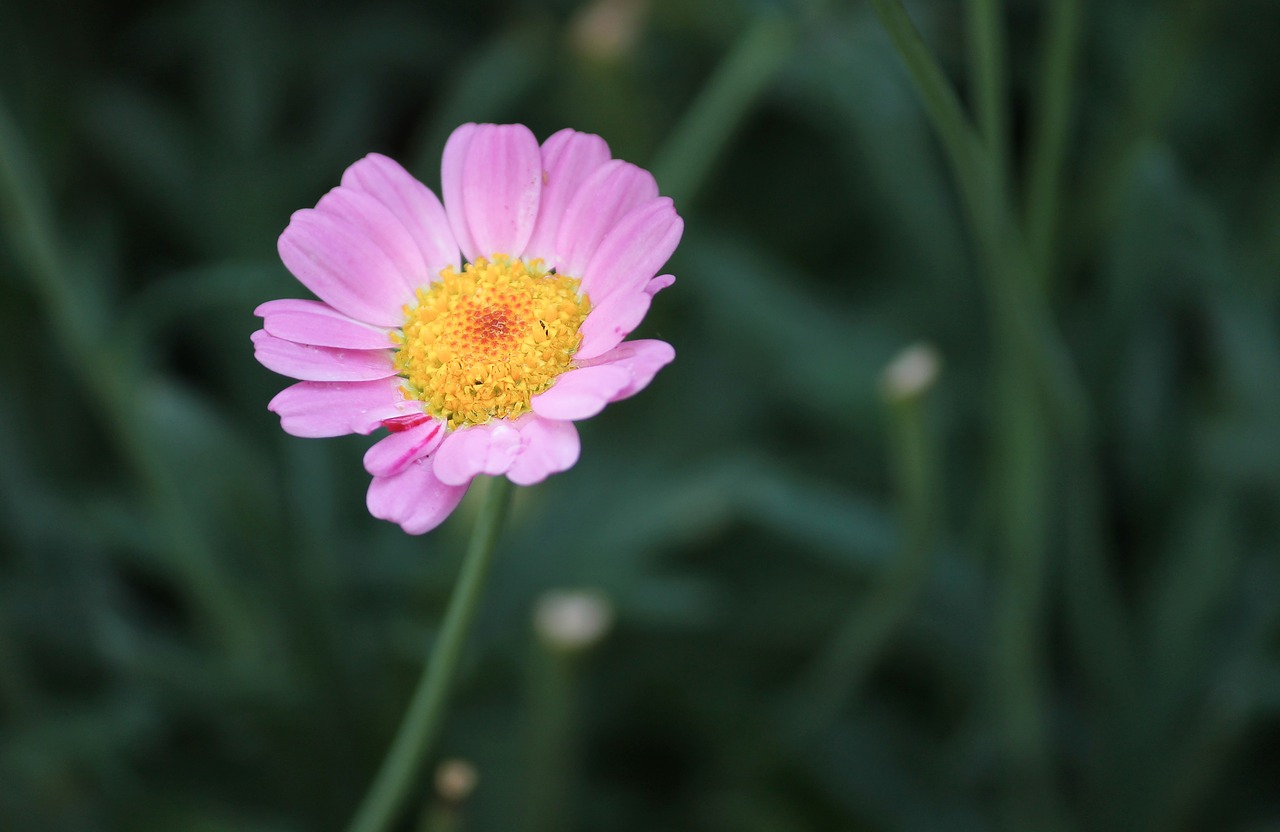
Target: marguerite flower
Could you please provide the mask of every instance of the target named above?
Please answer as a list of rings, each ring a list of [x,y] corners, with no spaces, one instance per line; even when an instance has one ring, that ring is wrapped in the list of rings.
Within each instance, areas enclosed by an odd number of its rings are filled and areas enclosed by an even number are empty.
[[[370,512],[415,534],[431,530],[451,514],[476,474],[503,475],[519,485],[534,484],[575,464],[581,447],[574,423],[644,388],[675,355],[671,345],[655,340],[623,341],[647,313],[653,294],[675,281],[671,275],[655,276],[677,246],[684,224],[648,172],[615,158],[600,137],[563,129],[540,145],[523,125],[465,124],[453,132],[443,152],[443,201],[391,159],[374,153],[355,163],[315,208],[296,211],[279,241],[279,253],[292,274],[321,300],[275,300],[257,307],[264,328],[252,335],[257,360],[275,372],[300,380],[269,402],[286,432],[306,438],[389,430],[364,456],[364,466],[372,478],[367,501]]]

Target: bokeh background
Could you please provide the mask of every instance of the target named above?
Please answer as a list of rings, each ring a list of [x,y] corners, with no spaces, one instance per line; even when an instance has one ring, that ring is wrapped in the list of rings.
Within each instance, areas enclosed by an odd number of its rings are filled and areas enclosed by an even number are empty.
[[[672,341],[679,357],[644,393],[583,425],[584,457],[574,469],[517,495],[444,733],[401,821],[400,830],[1280,830],[1280,5],[1270,0],[914,1],[907,8],[933,55],[911,74],[871,4],[656,0],[398,2],[17,0],[0,4],[0,823],[4,832],[285,832],[342,829],[371,780],[427,655],[476,513],[475,493],[439,531],[415,539],[365,513],[364,437],[312,441],[285,436],[264,405],[286,383],[252,361],[253,307],[269,298],[306,296],[278,261],[274,242],[294,209],[311,206],[365,152],[389,153],[435,189],[446,135],[462,121],[521,121],[543,137],[566,125],[604,135],[617,155],[653,169],[688,224],[674,274],[638,334]],[[574,650],[535,630],[533,610],[546,591],[586,588],[607,597],[614,624],[598,643]],[[442,758],[465,760],[478,776],[473,791],[437,788],[433,773]]]

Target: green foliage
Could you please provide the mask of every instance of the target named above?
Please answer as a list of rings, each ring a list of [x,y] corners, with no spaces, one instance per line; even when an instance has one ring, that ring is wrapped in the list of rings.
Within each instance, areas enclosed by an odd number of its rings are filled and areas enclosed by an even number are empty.
[[[440,530],[416,539],[366,515],[362,438],[311,441],[285,436],[264,405],[286,382],[254,363],[249,339],[258,302],[305,293],[278,261],[273,243],[294,209],[311,206],[365,152],[393,155],[434,188],[444,137],[463,120],[524,121],[542,137],[565,125],[603,134],[619,156],[653,168],[687,222],[671,289],[659,296],[640,334],[672,341],[680,357],[644,393],[582,426],[584,457],[573,470],[517,494],[439,749],[476,765],[480,784],[463,804],[445,802],[425,771],[401,829],[799,830],[1280,829],[1280,110],[1274,43],[1280,10],[1271,2],[981,3],[985,16],[939,0],[909,4],[924,52],[892,3],[600,2],[636,13],[609,34],[577,3],[356,4],[183,0],[169,4],[0,4],[0,779],[0,828],[8,832],[286,832],[342,829],[374,776],[438,626],[478,506],[470,498]],[[615,605],[615,629],[586,655],[552,656],[533,633],[532,607],[546,589],[598,587]],[[888,403],[880,373],[905,346],[934,344],[943,366],[932,390]],[[527,793],[535,782],[556,790],[559,806]]]

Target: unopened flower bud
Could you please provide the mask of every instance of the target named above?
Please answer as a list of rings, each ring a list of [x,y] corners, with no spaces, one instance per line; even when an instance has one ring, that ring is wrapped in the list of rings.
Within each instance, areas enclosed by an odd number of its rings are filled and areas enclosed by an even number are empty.
[[[570,591],[557,590],[545,593],[537,602],[534,613],[535,628],[540,638],[551,647],[568,651],[579,651],[589,648],[602,639],[612,625],[613,617],[613,608],[607,597],[597,590]]]
[[[477,784],[478,775],[474,766],[465,760],[454,758],[442,760],[435,771],[435,783],[436,789],[441,798],[449,803],[455,804],[464,802],[473,792]]]
[[[930,389],[936,381],[940,371],[941,363],[940,357],[935,348],[928,344],[922,343],[910,346],[898,354],[886,367],[882,376],[882,388],[887,398],[891,401],[897,402],[919,397]]]

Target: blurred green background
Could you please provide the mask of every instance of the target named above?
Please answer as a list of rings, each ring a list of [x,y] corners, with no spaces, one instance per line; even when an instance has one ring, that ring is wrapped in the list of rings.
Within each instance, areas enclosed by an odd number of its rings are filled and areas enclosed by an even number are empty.
[[[279,832],[343,829],[387,748],[435,632],[476,512],[475,492],[441,530],[414,539],[365,512],[364,437],[320,441],[287,437],[264,406],[287,383],[252,360],[253,307],[269,298],[306,296],[274,253],[290,211],[312,205],[360,155],[380,150],[437,188],[443,139],[461,121],[522,121],[543,137],[566,125],[604,135],[618,156],[652,168],[687,223],[674,274],[638,334],[674,342],[679,357],[645,393],[584,424],[580,464],[516,498],[438,754],[468,761],[479,775],[470,797],[442,797],[427,766],[400,830],[1280,830],[1280,5],[1273,1],[916,0],[907,6],[933,57],[916,50],[888,0],[823,4],[663,0],[324,3],[235,0],[13,2],[0,5],[0,831]],[[596,587],[611,602],[615,626],[597,646],[569,652],[536,635],[531,612],[545,591]],[[907,391],[881,381],[885,366],[920,341],[942,361],[935,385]]]

